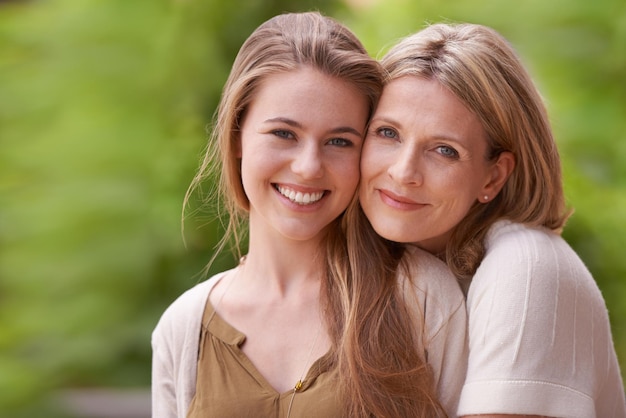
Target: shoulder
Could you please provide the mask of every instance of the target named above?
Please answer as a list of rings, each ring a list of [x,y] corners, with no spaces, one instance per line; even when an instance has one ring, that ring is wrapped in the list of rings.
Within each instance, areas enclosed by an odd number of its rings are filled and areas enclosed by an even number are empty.
[[[486,238],[486,253],[470,284],[467,303],[470,313],[482,303],[489,301],[492,310],[497,306],[513,314],[522,309],[536,316],[541,312],[551,316],[555,307],[564,308],[575,303],[570,309],[594,309],[598,311],[605,310],[603,298],[591,274],[580,258],[561,236],[546,229],[532,227],[507,221],[501,221],[493,225]]]
[[[593,400],[605,392],[604,385],[611,378],[616,363],[607,312],[602,296],[593,278],[581,260],[563,238],[550,231],[505,221],[495,223],[488,233],[485,256],[470,285],[467,299],[469,343],[469,357],[468,372],[461,402],[461,412],[466,415],[497,411],[501,413],[513,413],[523,411],[528,414],[554,416],[556,409],[549,409],[559,404],[560,411],[593,411]],[[520,401],[533,398],[533,403]],[[476,401],[482,395],[485,402]]]
[[[525,225],[508,221],[499,221],[492,226],[487,235],[485,245],[486,249],[485,260],[494,261],[497,257],[502,265],[509,265],[513,262],[533,262],[537,260],[551,260],[557,258],[583,264],[577,255],[564,239],[558,234],[545,228]],[[538,266],[545,267],[545,263]]]
[[[188,290],[180,296],[166,309],[152,333],[152,401],[153,416],[174,416],[174,410],[178,410],[178,416],[185,416],[189,404],[195,392],[196,367],[202,316],[208,296],[212,288],[227,272],[216,275]]]
[[[405,256],[405,261],[408,265],[410,273],[410,280],[406,281],[410,286],[425,317],[426,324],[431,336],[448,323],[451,317],[465,314],[465,300],[458,281],[446,264],[438,258],[427,252],[415,247],[410,247]]]
[[[178,297],[163,313],[154,330],[152,337],[153,343],[166,341],[171,342],[182,340],[191,328],[195,334],[199,326],[206,301],[210,292],[213,287],[227,272],[222,272],[191,288]]]
[[[500,221],[493,225],[486,238],[486,253],[472,281],[472,286],[479,287],[485,283],[489,283],[497,279],[501,284],[505,283],[515,286],[527,285],[531,282],[543,281],[545,285],[549,283],[558,284],[565,287],[560,290],[567,290],[568,286],[588,286],[595,287],[595,283],[589,271],[580,258],[564,239],[558,234],[544,228],[537,228],[507,221]]]
[[[513,256],[520,255],[519,251],[521,250],[525,253],[532,250],[546,250],[555,247],[563,247],[567,245],[561,236],[545,228],[535,227],[503,220],[495,223],[490,229],[486,237],[485,245],[486,249],[486,257],[495,252],[499,255],[508,252]],[[543,251],[537,251],[537,256],[545,254]]]
[[[444,262],[433,255],[423,250],[416,247],[409,247],[405,256],[405,260],[408,264],[413,282],[414,289],[425,297],[432,300],[452,301],[456,305],[463,300],[463,295],[458,281],[449,268]]]

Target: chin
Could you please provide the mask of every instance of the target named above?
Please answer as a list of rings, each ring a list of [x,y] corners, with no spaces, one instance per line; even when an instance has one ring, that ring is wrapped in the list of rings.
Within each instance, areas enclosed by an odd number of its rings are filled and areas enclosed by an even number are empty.
[[[377,227],[373,225],[376,233],[387,240],[396,242],[401,243],[411,243],[416,241],[415,237],[411,236],[407,232],[407,228],[401,228]]]

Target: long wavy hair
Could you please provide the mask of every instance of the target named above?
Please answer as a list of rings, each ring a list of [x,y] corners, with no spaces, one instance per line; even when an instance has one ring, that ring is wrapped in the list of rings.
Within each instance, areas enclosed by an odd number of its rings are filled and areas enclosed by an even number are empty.
[[[353,238],[348,240],[348,217],[342,216],[330,227],[323,246],[326,269],[321,289],[321,302],[332,345],[332,360],[329,366],[337,369],[339,393],[345,401],[345,417],[427,417],[440,409],[432,394],[434,389],[427,373],[423,373],[427,368],[417,340],[419,333],[400,294],[395,276],[400,257],[383,245],[368,258],[354,249],[361,244]],[[219,178],[218,187],[207,198],[207,205],[219,198],[222,204],[226,233],[217,247],[216,255],[229,243],[240,257],[241,248],[247,228],[249,201],[243,189],[236,145],[240,135],[240,124],[259,86],[268,75],[292,71],[307,66],[343,80],[353,86],[369,100],[369,117],[377,105],[383,86],[384,72],[378,62],[370,57],[360,41],[345,26],[316,12],[279,15],[267,21],[254,31],[241,47],[223,90],[207,149],[199,169],[185,196],[185,208],[193,192],[202,191],[202,185],[211,179]],[[379,280],[365,280],[373,276],[360,274],[364,271],[384,271]],[[382,242],[379,237],[371,237],[373,247]]]
[[[412,290],[414,281],[419,280],[414,267],[405,256],[407,246],[383,239],[376,233],[363,211],[356,197],[343,216],[341,229],[332,229],[328,236],[326,248],[327,252],[328,270],[337,277],[345,277],[349,280],[328,281],[342,297],[329,297],[329,312],[346,312],[345,321],[330,323],[335,335],[340,335],[337,356],[341,387],[352,397],[345,417],[418,417],[425,418],[446,417],[445,412],[436,395],[432,370],[426,361],[427,343],[424,339],[427,325],[424,320],[424,306],[420,306]],[[347,238],[348,258],[343,251],[343,233]],[[346,302],[347,306],[331,306]]]
[[[436,80],[448,89],[472,112],[479,118],[488,138],[488,154],[483,157],[492,162],[504,151],[512,152],[515,160],[515,167],[500,193],[489,203],[475,203],[465,217],[455,228],[446,248],[444,259],[459,278],[468,279],[473,276],[484,255],[484,239],[491,225],[501,218],[534,226],[543,226],[560,234],[570,213],[566,207],[563,191],[560,158],[543,101],[529,74],[514,50],[504,37],[491,28],[474,24],[440,24],[432,25],[402,40],[389,50],[381,61],[391,80],[408,75]]]

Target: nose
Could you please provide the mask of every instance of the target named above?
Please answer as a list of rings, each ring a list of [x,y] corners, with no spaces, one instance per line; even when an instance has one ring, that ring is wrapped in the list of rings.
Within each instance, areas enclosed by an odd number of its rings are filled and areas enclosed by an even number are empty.
[[[305,179],[313,179],[323,177],[323,169],[322,152],[315,140],[309,143],[304,144],[296,150],[296,154],[293,159],[291,166],[292,171]]]
[[[394,161],[388,166],[388,175],[395,181],[401,184],[412,185],[418,185],[422,183],[423,179],[419,162],[419,157],[415,151],[404,148],[399,150]]]

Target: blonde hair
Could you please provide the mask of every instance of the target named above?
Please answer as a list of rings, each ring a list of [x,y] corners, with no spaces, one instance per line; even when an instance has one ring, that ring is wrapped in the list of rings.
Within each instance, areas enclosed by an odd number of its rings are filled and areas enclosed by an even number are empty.
[[[343,281],[329,283],[338,288],[336,292],[345,294],[341,299],[330,299],[330,302],[352,301],[352,305],[342,310],[348,313],[342,329],[335,331],[343,337],[339,339],[338,362],[341,387],[350,387],[350,395],[359,402],[352,402],[345,416],[354,417],[445,417],[446,413],[436,397],[432,370],[426,361],[427,344],[425,339],[424,307],[419,305],[413,287],[413,280],[418,279],[413,271],[414,267],[404,255],[406,249],[404,245],[385,240],[376,233],[366,217],[356,197],[343,217],[342,230],[347,236],[348,258],[340,248],[341,240],[333,239],[332,234],[339,234],[338,229],[330,231],[327,249],[328,270],[337,276],[351,278],[347,284]],[[331,306],[329,311],[341,311]]]
[[[476,203],[465,217],[455,228],[446,248],[445,260],[459,278],[471,278],[484,256],[484,238],[492,224],[502,218],[534,226],[542,226],[560,233],[569,215],[566,208],[562,185],[560,158],[543,101],[532,80],[514,50],[500,34],[491,28],[474,24],[434,24],[400,41],[381,60],[391,79],[408,75],[436,80],[451,91],[471,111],[479,118],[488,138],[488,153],[485,160],[494,160],[504,151],[511,152],[515,159],[515,168],[498,196],[487,204]]]
[[[278,15],[264,23],[254,31],[241,47],[223,90],[208,148],[198,172],[186,194],[185,206],[193,192],[201,188],[202,183],[215,176],[219,179],[218,192],[223,201],[227,214],[226,233],[217,248],[216,254],[221,251],[229,240],[239,256],[249,208],[249,201],[243,189],[236,145],[240,134],[240,125],[259,86],[267,76],[307,66],[343,80],[353,86],[368,99],[370,117],[377,104],[383,86],[383,72],[381,66],[369,56],[359,40],[344,26],[332,19],[315,12]],[[333,358],[328,367],[336,367],[339,377],[338,388],[346,403],[346,416],[362,417],[375,416],[415,416],[414,401],[401,400],[414,395],[398,384],[387,370],[389,361],[395,361],[394,373],[402,373],[403,368],[424,368],[424,361],[416,355],[407,357],[412,361],[417,358],[417,366],[405,360],[407,351],[417,353],[417,348],[407,347],[402,344],[416,332],[408,324],[401,329],[409,335],[405,338],[391,338],[390,334],[398,330],[377,327],[380,316],[361,316],[384,290],[394,297],[378,313],[391,322],[401,319],[406,324],[411,323],[401,302],[396,301],[398,294],[396,282],[391,280],[391,272],[383,279],[368,284],[360,275],[363,259],[354,260],[348,248],[357,244],[347,242],[345,221],[340,216],[330,228],[323,245],[326,250],[326,275],[322,284],[321,299],[332,343]],[[369,344],[361,344],[354,338],[357,332],[367,328],[374,328],[367,335]],[[420,389],[430,394],[433,389],[429,386]],[[424,410],[430,407],[419,405]],[[375,348],[368,345],[373,341]]]

